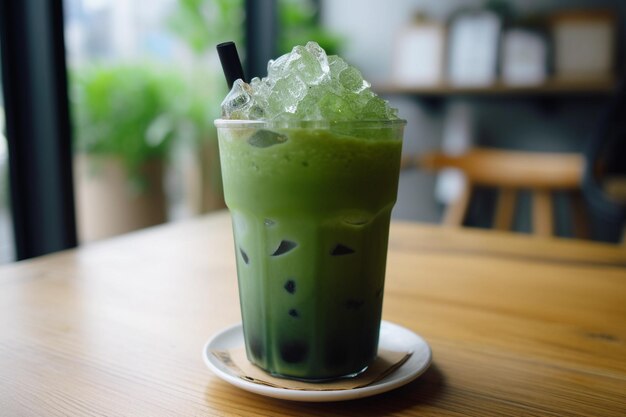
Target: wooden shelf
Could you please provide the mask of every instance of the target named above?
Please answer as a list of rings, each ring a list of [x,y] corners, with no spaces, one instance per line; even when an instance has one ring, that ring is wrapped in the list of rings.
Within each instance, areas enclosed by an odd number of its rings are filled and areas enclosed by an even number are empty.
[[[618,83],[615,78],[601,78],[603,79],[549,80],[541,85],[529,86],[517,86],[507,85],[500,82],[490,86],[482,87],[476,87],[454,86],[446,84],[441,84],[429,86],[410,87],[391,84],[373,84],[372,89],[379,94],[407,94],[428,97],[442,97],[467,95],[472,96],[520,96],[524,95],[543,96],[576,95],[597,95],[610,94],[614,92]]]

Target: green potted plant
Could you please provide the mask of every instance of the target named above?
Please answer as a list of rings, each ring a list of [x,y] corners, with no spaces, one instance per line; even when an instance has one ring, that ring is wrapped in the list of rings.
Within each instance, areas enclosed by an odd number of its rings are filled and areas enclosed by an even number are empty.
[[[77,195],[77,214],[80,239],[85,242],[164,222],[167,217],[166,199],[163,184],[164,163],[174,138],[175,130],[170,127],[178,117],[179,111],[172,108],[173,98],[184,88],[184,84],[172,73],[145,66],[85,67],[72,73],[72,109],[74,125],[75,171]]]
[[[175,138],[179,138],[181,144],[192,144],[186,149],[192,151],[192,157],[190,163],[185,165],[183,175],[186,180],[187,189],[185,194],[188,208],[192,214],[198,214],[226,207],[224,202],[217,136],[213,121],[220,116],[220,103],[223,95],[220,87],[223,83],[222,74],[216,73],[196,73],[195,76],[190,76],[185,100],[179,101],[177,108],[178,113],[177,122],[172,125]]]
[[[188,208],[193,215],[226,207],[223,198],[220,164],[216,130],[213,126],[213,120],[220,116],[220,102],[228,92],[221,68],[215,58],[215,46],[220,42],[233,39],[241,46],[243,14],[243,0],[177,0],[167,21],[168,27],[172,34],[186,44],[191,54],[194,71],[187,75],[193,88],[189,91],[189,103],[186,107],[185,118],[192,121],[198,131],[190,140],[184,140],[179,143],[189,145],[181,152],[186,152],[188,163],[181,174],[185,179],[185,194]]]

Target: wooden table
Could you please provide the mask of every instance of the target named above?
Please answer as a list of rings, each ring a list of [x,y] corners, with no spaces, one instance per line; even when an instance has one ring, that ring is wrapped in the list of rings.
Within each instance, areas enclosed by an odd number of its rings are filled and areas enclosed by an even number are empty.
[[[548,240],[491,232],[446,229],[410,223],[394,223],[392,227],[383,318],[414,330],[432,345],[434,363],[419,379],[395,391],[361,400],[336,403],[296,403],[267,398],[239,390],[214,376],[202,363],[201,348],[210,335],[240,320],[230,222],[226,213],[155,228],[37,259],[0,267],[0,416],[116,416],[209,416],[406,415],[626,415],[626,251],[606,245],[559,240]]]

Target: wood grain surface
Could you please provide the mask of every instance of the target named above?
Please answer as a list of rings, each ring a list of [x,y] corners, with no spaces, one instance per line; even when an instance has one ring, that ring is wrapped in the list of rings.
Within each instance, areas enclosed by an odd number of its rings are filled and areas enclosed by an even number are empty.
[[[626,416],[626,251],[619,247],[593,243],[402,223],[392,225],[383,318],[411,329],[423,336],[433,349],[434,364],[421,378],[397,390],[367,399],[337,403],[300,403],[276,400],[241,391],[217,378],[202,364],[201,347],[212,334],[240,320],[230,220],[226,213],[154,228],[86,246],[79,249],[0,267],[0,416],[291,416],[544,415]]]

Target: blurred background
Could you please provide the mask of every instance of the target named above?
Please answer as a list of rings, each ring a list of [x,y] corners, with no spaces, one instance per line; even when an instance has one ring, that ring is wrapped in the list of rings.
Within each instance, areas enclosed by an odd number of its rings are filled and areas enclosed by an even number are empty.
[[[11,2],[1,1],[3,90],[0,100],[0,264],[224,208],[214,121],[219,115],[219,105],[227,91],[215,51],[217,42],[236,40],[248,77],[264,76],[267,60],[290,50],[293,45],[315,40],[330,53],[342,54],[408,121],[403,153],[409,155],[439,148],[457,153],[474,146],[537,151],[582,152],[619,85],[623,71],[625,2],[621,0],[514,0],[503,1],[445,0],[147,0],[68,0]],[[406,170],[401,173],[399,197],[393,216],[397,219],[438,223],[444,206],[458,191],[459,177]],[[528,229],[528,216],[521,215],[517,222],[519,231]],[[478,212],[473,224],[482,225]]]

